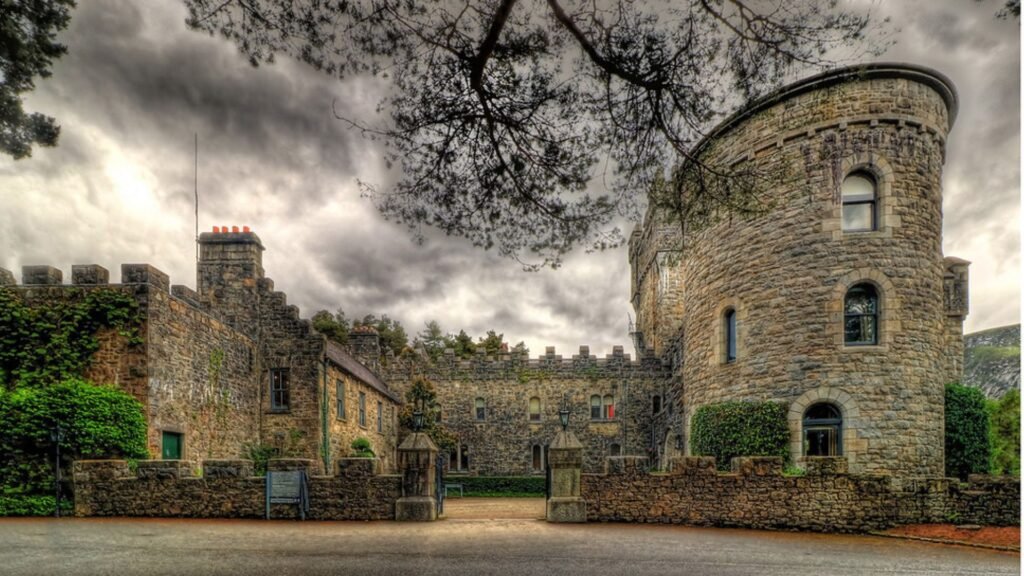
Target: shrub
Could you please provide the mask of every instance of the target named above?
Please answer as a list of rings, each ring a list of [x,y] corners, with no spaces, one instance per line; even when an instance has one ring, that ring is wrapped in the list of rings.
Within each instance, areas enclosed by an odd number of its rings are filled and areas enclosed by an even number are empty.
[[[714,456],[719,470],[727,470],[734,456],[777,456],[788,460],[789,434],[785,408],[780,404],[769,402],[726,402],[699,407],[694,415],[691,430],[692,445],[695,455]]]
[[[460,477],[448,480],[463,485],[465,496],[489,497],[494,496],[526,496],[530,497],[537,496],[545,496],[545,478],[541,476],[509,477],[478,477]]]
[[[70,379],[53,386],[17,389],[0,397],[0,452],[4,457],[0,462],[0,478],[7,493],[36,494],[49,492],[53,487],[53,460],[56,447],[51,435],[59,422],[64,435],[60,444],[63,469],[74,459],[91,458],[147,458],[147,429],[141,404],[128,394],[109,386],[98,386],[79,379]]]
[[[985,409],[985,398],[980,390],[952,383],[945,387],[945,459],[947,476],[965,479],[970,473],[988,473],[990,461],[989,426],[988,414]]]
[[[352,455],[353,457],[364,458],[374,458],[375,454],[372,448],[371,442],[366,437],[357,437],[351,442]]]
[[[263,444],[258,443],[254,444],[247,444],[244,448],[246,458],[253,462],[254,474],[261,477],[265,476],[267,471],[269,459],[278,457],[280,452],[278,448]]]
[[[990,423],[989,433],[991,452],[991,465],[990,470],[992,474],[1020,475],[1020,390],[1010,390],[998,401],[986,400],[986,407]]]
[[[56,497],[51,495],[14,495],[10,496],[0,495],[0,517],[7,516],[51,516],[55,513]],[[61,504],[62,515],[73,511],[73,504],[70,500],[62,499]]]

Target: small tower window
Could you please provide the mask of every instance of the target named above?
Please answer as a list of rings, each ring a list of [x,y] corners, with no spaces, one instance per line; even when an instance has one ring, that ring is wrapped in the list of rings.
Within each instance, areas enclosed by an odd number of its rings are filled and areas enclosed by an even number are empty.
[[[602,417],[601,397],[598,395],[592,395],[590,398],[591,419],[596,420],[601,419]]]
[[[725,362],[730,363],[735,362],[737,357],[737,333],[736,314],[735,309],[730,308],[724,313],[723,324],[725,339]]]
[[[879,310],[877,289],[870,284],[862,283],[853,286],[847,291],[844,301],[844,341],[846,345],[873,345],[878,343],[878,318]]]
[[[850,232],[872,231],[876,229],[876,207],[877,199],[875,178],[864,172],[854,172],[845,178],[841,186],[842,204],[842,230]]]
[[[475,418],[480,421],[485,420],[486,415],[486,411],[485,402],[483,398],[475,398]]]
[[[656,395],[652,397],[652,414],[656,414],[660,413],[662,408],[661,403],[661,396]]]
[[[603,418],[608,419],[613,419],[615,416],[615,409],[614,400],[612,395],[605,395],[603,398],[602,414]]]
[[[539,397],[531,397],[529,400],[529,421],[541,421],[541,406]]]

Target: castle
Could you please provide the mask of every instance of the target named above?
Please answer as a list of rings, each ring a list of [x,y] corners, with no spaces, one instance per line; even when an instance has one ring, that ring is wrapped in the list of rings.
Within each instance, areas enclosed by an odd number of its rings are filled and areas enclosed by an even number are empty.
[[[348,350],[317,333],[263,273],[261,240],[247,229],[200,234],[197,291],[170,285],[167,275],[148,265],[122,265],[122,284],[109,284],[107,271],[97,266],[74,266],[71,285],[63,285],[61,271],[45,266],[25,266],[21,285],[0,269],[0,283],[33,306],[78,297],[88,290],[119,290],[136,297],[144,313],[143,346],[129,346],[114,332],[103,334],[87,378],[119,384],[146,406],[151,453],[170,459],[238,458],[251,445],[274,446],[281,454],[316,459],[325,469],[348,452],[352,438],[368,437],[386,469],[394,469],[399,432],[397,416],[404,390],[417,375],[435,381],[444,422],[459,440],[448,458],[449,473],[500,475],[541,474],[563,405],[571,410],[570,426],[585,446],[583,469],[597,472],[608,455],[643,455],[660,468],[691,450],[687,428],[698,407],[728,400],[777,401],[788,406],[792,457],[845,455],[851,472],[879,472],[902,477],[943,475],[943,387],[962,373],[962,323],[967,311],[967,262],[941,255],[941,174],[946,136],[956,115],[957,97],[950,81],[934,71],[907,65],[877,64],[828,72],[793,84],[753,103],[718,126],[697,148],[697,156],[709,163],[769,169],[780,166],[800,174],[767,190],[769,212],[750,219],[725,219],[681,237],[679,226],[652,208],[630,239],[631,301],[636,313],[635,360],[618,347],[601,359],[584,347],[567,359],[549,348],[536,360],[512,353],[461,360],[449,352],[436,362],[417,354],[383,355],[373,330],[353,332]]]

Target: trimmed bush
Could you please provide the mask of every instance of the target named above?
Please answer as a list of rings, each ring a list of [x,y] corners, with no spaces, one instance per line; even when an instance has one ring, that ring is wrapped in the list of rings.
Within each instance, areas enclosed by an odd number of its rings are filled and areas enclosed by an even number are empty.
[[[374,458],[375,454],[372,448],[371,442],[366,437],[357,437],[352,441],[351,445],[352,452],[351,456],[361,458]]]
[[[473,496],[545,496],[545,478],[541,476],[526,476],[524,477],[452,477],[446,478],[446,482],[463,484],[464,490],[464,495],[468,497]]]
[[[694,415],[691,428],[691,443],[695,456],[714,456],[719,470],[729,470],[732,457],[747,456],[776,456],[789,460],[789,434],[785,408],[780,404],[772,402],[727,402],[699,407]]]
[[[144,458],[148,456],[147,441],[147,428],[141,404],[129,395],[112,387],[95,385],[79,379],[70,379],[55,385],[38,388],[23,388],[0,395],[0,470],[0,492],[5,495],[18,494],[31,495],[52,493],[54,477],[53,464],[55,446],[51,434],[59,422],[63,433],[61,445],[62,467],[67,479],[67,465],[75,459],[92,458]]]
[[[946,475],[964,480],[970,473],[988,473],[990,464],[989,419],[985,407],[985,398],[980,390],[952,383],[945,387],[945,453]]]
[[[16,496],[6,496],[0,495],[0,517],[7,516],[51,516],[55,514],[56,496],[39,495],[27,496],[22,495]],[[73,512],[73,503],[67,499],[62,499],[61,504],[62,515]]]

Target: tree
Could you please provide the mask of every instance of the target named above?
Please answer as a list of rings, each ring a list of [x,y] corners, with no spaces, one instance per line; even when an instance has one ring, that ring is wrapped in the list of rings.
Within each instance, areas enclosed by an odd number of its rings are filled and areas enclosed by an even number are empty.
[[[59,135],[59,127],[53,118],[37,113],[25,113],[21,94],[35,89],[35,77],[49,77],[51,64],[67,52],[66,46],[55,41],[56,33],[66,28],[70,18],[69,10],[75,6],[74,0],[26,0],[22,1],[0,0],[0,151],[17,159],[30,157],[32,145],[55,146]]]
[[[457,444],[455,436],[441,423],[441,408],[437,401],[436,390],[432,382],[422,377],[416,377],[405,394],[405,403],[399,415],[399,424],[408,431],[414,430],[414,412],[418,409],[422,409],[423,419],[423,424],[420,431],[427,434],[441,451],[448,451]]]
[[[501,352],[503,344],[507,345],[503,340],[503,334],[498,334],[493,330],[488,330],[485,337],[480,337],[477,346],[482,348],[486,351],[487,355],[496,355]]]
[[[343,345],[347,345],[348,341],[348,334],[351,328],[350,324],[343,311],[340,307],[334,315],[326,310],[319,310],[311,319],[314,328],[332,340]]]
[[[396,354],[400,354],[408,344],[408,337],[403,327],[400,322],[392,320],[386,315],[382,315],[379,319],[373,314],[368,314],[360,321],[353,322],[353,327],[358,326],[370,326],[376,329],[380,339],[381,351],[389,349]]]
[[[946,475],[965,480],[969,474],[982,474],[989,472],[990,460],[989,427],[988,415],[985,409],[985,398],[980,390],[955,383],[945,385],[945,461]]]
[[[1020,390],[1009,390],[1000,400],[986,400],[986,408],[990,424],[989,434],[991,449],[991,473],[998,474],[1020,475]]]
[[[189,10],[188,26],[233,40],[255,66],[283,52],[336,77],[371,74],[391,80],[378,109],[389,111],[390,121],[376,126],[350,117],[342,119],[372,138],[383,138],[386,159],[402,171],[390,190],[364,183],[364,190],[385,217],[404,224],[419,241],[424,223],[523,262],[525,267],[556,266],[571,248],[603,249],[620,245],[625,238],[613,223],[622,216],[640,217],[639,196],[678,164],[691,163],[700,169],[683,201],[703,208],[675,210],[696,221],[707,215],[706,205],[755,212],[763,180],[724,165],[706,165],[692,152],[711,124],[739,103],[781,84],[795,68],[827,66],[831,49],[844,49],[849,59],[880,50],[865,40],[870,17],[836,10],[837,0],[692,0],[657,4],[620,0],[593,2],[578,0],[425,1],[391,0],[311,0],[282,3],[276,0],[184,0]]]
[[[414,346],[418,345],[422,347],[429,357],[435,360],[441,356],[446,346],[446,338],[441,327],[437,321],[432,320],[425,323],[425,330],[419,333],[414,342]]]

